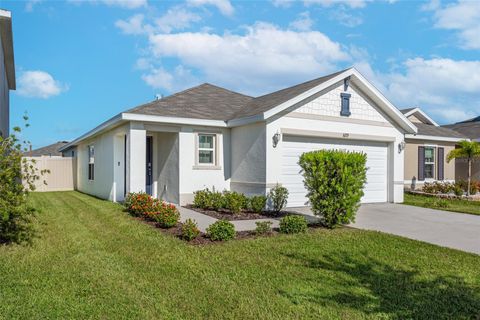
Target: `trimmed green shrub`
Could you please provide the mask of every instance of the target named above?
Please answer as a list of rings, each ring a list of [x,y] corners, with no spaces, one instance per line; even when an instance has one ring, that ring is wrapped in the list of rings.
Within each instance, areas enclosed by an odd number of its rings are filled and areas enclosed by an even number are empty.
[[[224,204],[225,200],[222,193],[221,192],[217,192],[213,191],[215,192],[210,192],[209,195],[208,208],[212,210],[218,211],[219,209],[224,207]]]
[[[229,240],[234,239],[236,234],[234,226],[231,222],[224,220],[218,220],[207,228],[207,235],[214,241],[225,241]]]
[[[137,193],[131,193],[127,194],[126,199],[125,197],[124,205],[127,211],[131,214],[135,216],[142,216],[146,215],[147,217],[151,214],[159,211],[160,205],[161,207],[161,202],[157,199],[152,198],[151,196],[143,192]]]
[[[463,196],[464,192],[462,188],[460,186],[456,185],[455,184],[454,190],[454,194],[457,196]]]
[[[287,205],[288,196],[289,194],[287,188],[284,187],[278,184],[275,187],[270,190],[268,197],[269,200],[273,211],[278,213],[279,212]]]
[[[160,210],[156,212],[156,213],[152,215],[153,220],[157,222],[160,227],[166,228],[170,228],[176,225],[178,222],[180,218],[180,214],[177,208],[172,204],[168,204],[164,202],[160,205]]]
[[[245,195],[239,193],[234,191],[224,191],[223,195],[224,199],[224,207],[232,213],[238,213],[243,209],[245,208],[247,201]]]
[[[258,221],[257,223],[256,221],[256,226],[255,233],[259,235],[264,234],[266,234],[272,232],[272,227],[271,229],[272,222],[270,221]]]
[[[308,225],[306,220],[304,217],[296,215],[290,215],[283,217],[280,221],[280,227],[279,229],[281,233],[289,234],[300,233],[306,232]]]
[[[190,241],[196,238],[197,238],[200,233],[200,231],[197,224],[194,220],[190,219],[188,219],[183,223],[182,228],[182,236],[185,240]]]
[[[207,189],[195,191],[194,194],[193,206],[199,208],[205,209],[208,207],[209,203],[210,192],[207,187]]]
[[[249,206],[252,211],[256,213],[261,213],[264,209],[267,201],[267,197],[263,195],[258,195],[250,197],[249,202]]]
[[[299,164],[303,170],[304,184],[308,192],[307,195],[314,214],[320,216],[324,226],[332,228],[339,224],[345,224],[354,221],[355,215],[359,207],[361,198],[364,195],[363,188],[366,182],[366,156],[364,153],[348,152],[337,150],[320,150],[302,154],[299,161]]]

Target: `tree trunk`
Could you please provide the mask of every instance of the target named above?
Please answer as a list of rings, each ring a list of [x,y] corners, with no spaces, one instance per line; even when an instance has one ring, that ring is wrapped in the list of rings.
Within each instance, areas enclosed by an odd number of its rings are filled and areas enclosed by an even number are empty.
[[[470,196],[471,180],[471,173],[472,161],[469,157],[468,162],[468,177],[467,182],[468,180],[467,187],[467,196]]]

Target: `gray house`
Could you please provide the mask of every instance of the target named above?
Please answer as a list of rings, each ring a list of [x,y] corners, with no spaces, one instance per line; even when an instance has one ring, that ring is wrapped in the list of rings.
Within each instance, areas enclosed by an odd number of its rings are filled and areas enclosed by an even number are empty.
[[[460,133],[473,141],[480,142],[480,116],[453,124],[444,126],[445,127],[453,130]],[[461,159],[457,159],[455,164],[456,166],[456,179],[461,180],[467,179],[468,173],[468,169],[466,161]],[[473,162],[472,171],[472,177],[476,180],[480,180],[480,161]]]
[[[16,90],[14,55],[13,50],[13,41],[11,19],[11,13],[12,12],[0,9],[0,136],[5,137],[9,135],[9,90]]]

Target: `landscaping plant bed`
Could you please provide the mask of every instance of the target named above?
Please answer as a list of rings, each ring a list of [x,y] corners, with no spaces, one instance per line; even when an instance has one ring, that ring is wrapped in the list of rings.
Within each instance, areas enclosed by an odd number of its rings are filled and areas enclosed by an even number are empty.
[[[449,194],[441,193],[428,193],[423,191],[413,190],[406,190],[406,193],[411,193],[409,194],[424,196],[429,197],[433,197],[445,199],[453,199],[471,201],[480,201],[480,196],[476,194],[475,195],[465,196],[467,195],[458,196],[454,194],[450,193]]]
[[[182,236],[182,226],[183,224],[179,222],[176,226],[169,228],[163,228],[159,227],[157,223],[152,221],[148,221],[140,217],[132,217],[136,220],[147,224],[155,228],[164,234],[172,236],[186,242],[191,245],[210,245],[215,244],[224,243],[224,241],[214,241],[209,238],[205,233],[201,232],[198,237],[190,241],[185,240]],[[280,234],[277,229],[273,229],[271,232],[259,235],[253,231],[237,231],[234,241],[235,240],[251,239],[263,237],[269,237],[274,236]]]
[[[220,209],[218,211],[212,210],[208,210],[200,208],[195,207],[191,205],[186,205],[184,207],[212,217],[221,220],[235,221],[238,220],[253,220],[271,218],[281,218],[289,214],[288,212],[282,211],[279,213],[265,211],[261,213],[257,213],[250,211],[242,211],[238,213],[232,213],[228,210]]]

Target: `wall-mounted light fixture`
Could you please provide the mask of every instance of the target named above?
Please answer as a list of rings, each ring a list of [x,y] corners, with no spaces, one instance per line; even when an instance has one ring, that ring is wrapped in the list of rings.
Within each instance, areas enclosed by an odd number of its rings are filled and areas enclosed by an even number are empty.
[[[398,146],[398,152],[400,153],[404,150],[406,145],[404,141],[403,141],[399,143]]]
[[[274,134],[272,138],[273,144],[273,146],[275,149],[278,144],[280,140],[281,136],[282,135],[278,132]]]
[[[348,91],[348,88],[350,84],[350,77],[348,77],[344,79],[344,90],[345,92]]]

